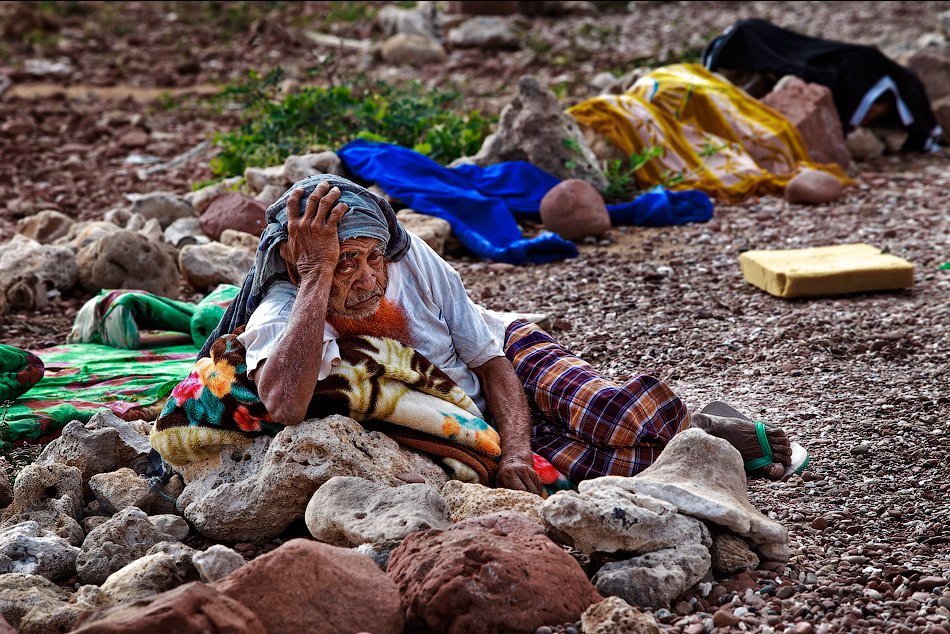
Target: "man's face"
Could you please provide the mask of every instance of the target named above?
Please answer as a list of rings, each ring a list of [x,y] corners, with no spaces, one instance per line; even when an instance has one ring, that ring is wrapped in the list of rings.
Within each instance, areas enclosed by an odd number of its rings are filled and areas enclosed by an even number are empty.
[[[358,237],[345,240],[340,247],[340,258],[335,269],[329,297],[329,314],[349,319],[363,319],[376,313],[384,296],[388,282],[387,263],[384,256],[385,246],[377,239],[366,237]]]

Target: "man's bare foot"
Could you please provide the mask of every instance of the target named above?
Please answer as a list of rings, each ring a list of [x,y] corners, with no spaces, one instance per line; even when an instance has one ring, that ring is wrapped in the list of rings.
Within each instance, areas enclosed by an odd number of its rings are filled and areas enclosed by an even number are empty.
[[[714,436],[724,439],[739,451],[744,462],[757,459],[763,456],[756,430],[755,422],[736,418],[717,416],[697,412],[691,415],[691,425],[701,429]],[[766,425],[766,437],[771,447],[775,462],[762,468],[762,473],[771,480],[779,480],[784,474],[785,466],[790,465],[792,452],[790,441],[782,429],[772,426]]]

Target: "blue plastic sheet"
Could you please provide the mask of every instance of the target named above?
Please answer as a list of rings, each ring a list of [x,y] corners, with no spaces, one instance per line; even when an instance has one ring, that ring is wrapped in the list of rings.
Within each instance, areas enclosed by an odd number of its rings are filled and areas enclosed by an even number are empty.
[[[419,153],[400,146],[357,139],[339,149],[338,154],[352,174],[363,180],[375,182],[389,195],[416,211],[446,220],[461,243],[479,257],[516,264],[549,262],[578,256],[575,244],[551,232],[545,232],[526,240],[517,225],[517,219],[540,220],[540,201],[560,180],[527,162],[513,161],[484,167],[465,165],[449,169]],[[628,203],[607,206],[613,224],[660,226],[706,221],[712,217],[713,206],[708,196],[699,191],[671,192],[657,188]]]

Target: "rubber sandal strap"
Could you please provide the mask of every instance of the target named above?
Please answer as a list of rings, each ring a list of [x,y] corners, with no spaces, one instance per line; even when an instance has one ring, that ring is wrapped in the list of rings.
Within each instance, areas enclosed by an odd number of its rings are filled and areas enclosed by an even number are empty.
[[[745,462],[744,467],[747,472],[751,472],[764,467],[774,462],[774,457],[768,440],[766,434],[766,428],[765,424],[759,421],[755,421],[756,431],[760,447],[763,453],[762,457]]]

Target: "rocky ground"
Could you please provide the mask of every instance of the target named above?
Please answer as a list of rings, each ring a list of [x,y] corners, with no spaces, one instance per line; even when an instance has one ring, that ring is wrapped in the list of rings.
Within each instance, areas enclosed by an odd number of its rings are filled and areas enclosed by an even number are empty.
[[[557,337],[599,369],[618,380],[644,371],[666,379],[693,409],[721,398],[754,417],[781,425],[813,455],[809,471],[784,483],[750,482],[750,498],[759,509],[789,529],[792,557],[788,567],[745,573],[653,614],[670,631],[815,631],[950,632],[950,449],[950,336],[946,322],[950,273],[936,268],[950,257],[950,151],[932,155],[888,155],[852,168],[857,182],[837,203],[820,206],[792,205],[772,196],[718,207],[710,223],[668,228],[614,228],[603,239],[583,242],[577,259],[540,266],[515,267],[452,256],[474,298],[490,308],[548,313]],[[159,190],[188,191],[192,183],[209,178],[208,152],[140,180],[134,154],[170,159],[198,145],[209,133],[237,125],[235,114],[202,106],[194,98],[135,101],[150,89],[198,90],[280,64],[299,74],[332,51],[308,42],[306,30],[380,39],[368,11],[354,3],[290,3],[271,8],[265,3],[145,3],[84,3],[54,13],[11,2],[4,6],[2,69],[13,81],[0,101],[0,241],[10,237],[17,219],[44,209],[56,209],[76,218],[98,218],[109,208],[127,205],[124,194]],[[566,105],[591,94],[590,79],[601,71],[623,71],[650,57],[674,61],[696,53],[706,40],[741,17],[759,16],[812,35],[878,45],[893,57],[915,49],[934,30],[950,3],[830,2],[675,3],[617,3],[593,15],[517,18],[523,44],[518,51],[459,50],[444,64],[421,70],[369,62],[358,54],[340,54],[331,67],[336,74],[365,70],[385,80],[418,77],[430,85],[454,82],[476,106],[497,114],[519,75],[530,71],[558,90]],[[753,248],[788,248],[860,241],[873,244],[916,264],[916,285],[907,291],[815,300],[782,300],[762,293],[741,280],[738,253]],[[32,349],[60,343],[86,295],[76,292],[53,298],[41,312],[0,315],[0,342]],[[28,72],[29,59],[63,61],[61,72]],[[111,87],[110,98],[89,98],[87,87]],[[69,99],[46,93],[49,84],[72,91]]]

